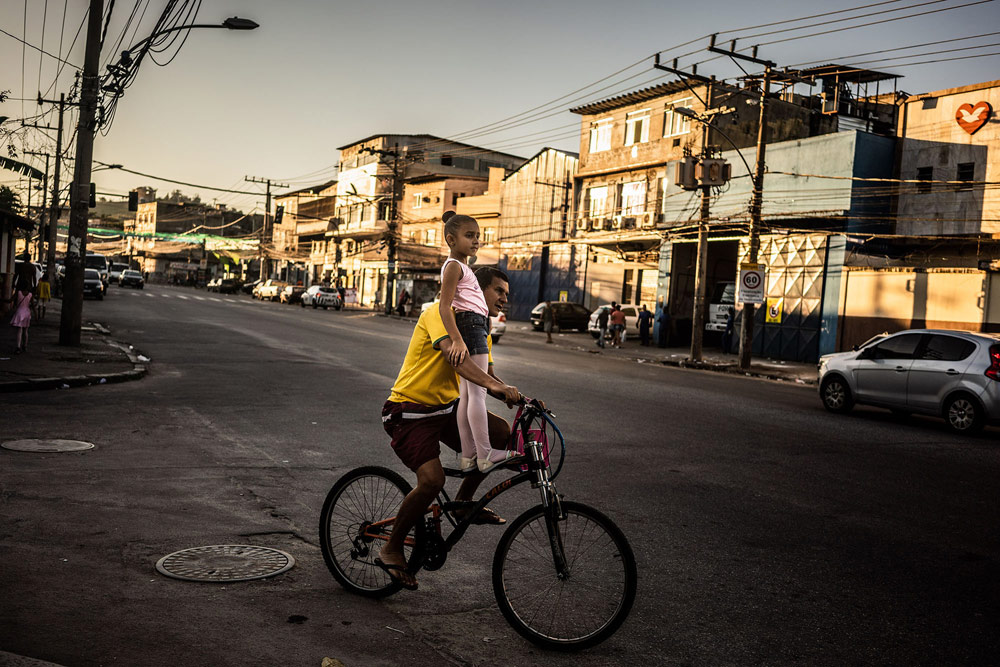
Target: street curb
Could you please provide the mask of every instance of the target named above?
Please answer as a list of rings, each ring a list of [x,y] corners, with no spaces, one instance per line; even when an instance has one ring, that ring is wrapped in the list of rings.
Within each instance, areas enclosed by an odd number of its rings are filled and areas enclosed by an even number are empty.
[[[0,383],[0,393],[9,393],[40,390],[48,390],[117,383],[138,380],[144,377],[148,371],[145,362],[140,361],[138,357],[134,352],[132,346],[116,341],[106,341],[107,344],[117,348],[124,352],[133,366],[132,370],[103,374],[94,374],[54,377],[34,378]],[[102,334],[107,335],[111,333],[108,329],[96,323],[92,327]]]
[[[785,376],[780,374],[754,371],[742,371],[732,364],[715,364],[708,362],[696,362],[684,359],[676,361],[670,360],[663,360],[653,363],[682,368],[689,368],[749,377],[779,381],[805,385],[817,385],[817,380]],[[638,357],[632,360],[639,361]]]

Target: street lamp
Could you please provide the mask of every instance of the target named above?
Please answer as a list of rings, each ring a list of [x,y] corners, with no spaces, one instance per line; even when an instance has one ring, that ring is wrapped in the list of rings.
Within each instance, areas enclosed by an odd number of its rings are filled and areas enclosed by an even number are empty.
[[[59,344],[69,346],[79,346],[81,336],[84,264],[86,245],[89,187],[92,171],[94,133],[97,128],[105,124],[105,119],[113,117],[117,101],[137,73],[138,67],[153,41],[171,32],[201,28],[221,28],[231,30],[253,30],[259,26],[254,21],[237,17],[228,18],[220,24],[199,24],[174,27],[159,31],[122,52],[120,63],[109,65],[107,74],[102,81],[100,74],[100,53],[102,40],[104,9],[104,0],[90,0],[90,8],[87,19],[88,27],[80,93],[75,170],[70,202],[70,221],[67,241],[65,290],[60,319]],[[111,95],[109,105],[101,105],[101,115],[98,123],[99,97],[102,89]],[[140,51],[134,61],[131,55],[135,50]]]

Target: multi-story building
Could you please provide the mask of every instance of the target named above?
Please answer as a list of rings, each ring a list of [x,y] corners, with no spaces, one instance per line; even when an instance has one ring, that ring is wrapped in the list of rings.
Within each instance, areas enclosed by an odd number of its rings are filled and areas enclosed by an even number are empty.
[[[425,134],[377,134],[341,147],[339,178],[337,186],[337,214],[329,237],[341,250],[338,280],[346,287],[353,288],[361,305],[374,305],[396,297],[385,294],[388,270],[387,236],[390,222],[401,226],[395,230],[397,240],[407,240],[402,229],[408,207],[403,191],[404,182],[433,175],[454,178],[471,177],[486,178],[491,167],[514,168],[523,162],[523,158]],[[461,187],[444,193],[439,204],[447,205],[449,197],[457,200]],[[395,204],[398,220],[391,220]]]
[[[337,180],[331,181],[275,196],[276,212],[280,206],[280,220],[276,217],[272,227],[272,243],[267,253],[277,262],[276,272],[280,278],[289,282],[308,284],[330,280],[335,270],[335,254],[328,247],[326,233],[331,230],[336,213],[336,198]]]

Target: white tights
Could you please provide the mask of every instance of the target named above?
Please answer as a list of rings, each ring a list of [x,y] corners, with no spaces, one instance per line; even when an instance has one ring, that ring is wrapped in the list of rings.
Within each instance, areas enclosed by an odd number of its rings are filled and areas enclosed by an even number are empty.
[[[459,410],[457,418],[463,457],[468,458],[491,459],[492,452],[489,439],[488,420],[485,399],[487,389],[460,377],[460,395]],[[483,372],[488,372],[488,355],[480,354],[469,357]]]

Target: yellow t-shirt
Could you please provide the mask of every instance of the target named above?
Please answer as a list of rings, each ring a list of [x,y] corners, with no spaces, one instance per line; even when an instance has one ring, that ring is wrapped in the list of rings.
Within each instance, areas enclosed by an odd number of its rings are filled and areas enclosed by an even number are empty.
[[[41,300],[46,300],[46,301],[51,299],[51,291],[50,286],[48,282],[43,280],[38,283],[38,298]]]
[[[390,394],[389,401],[398,403],[411,402],[429,406],[445,405],[459,398],[458,375],[438,347],[441,340],[449,337],[441,318],[439,308],[434,305],[421,314],[411,337],[403,363]],[[489,364],[493,363],[491,338],[487,336],[489,351]]]

